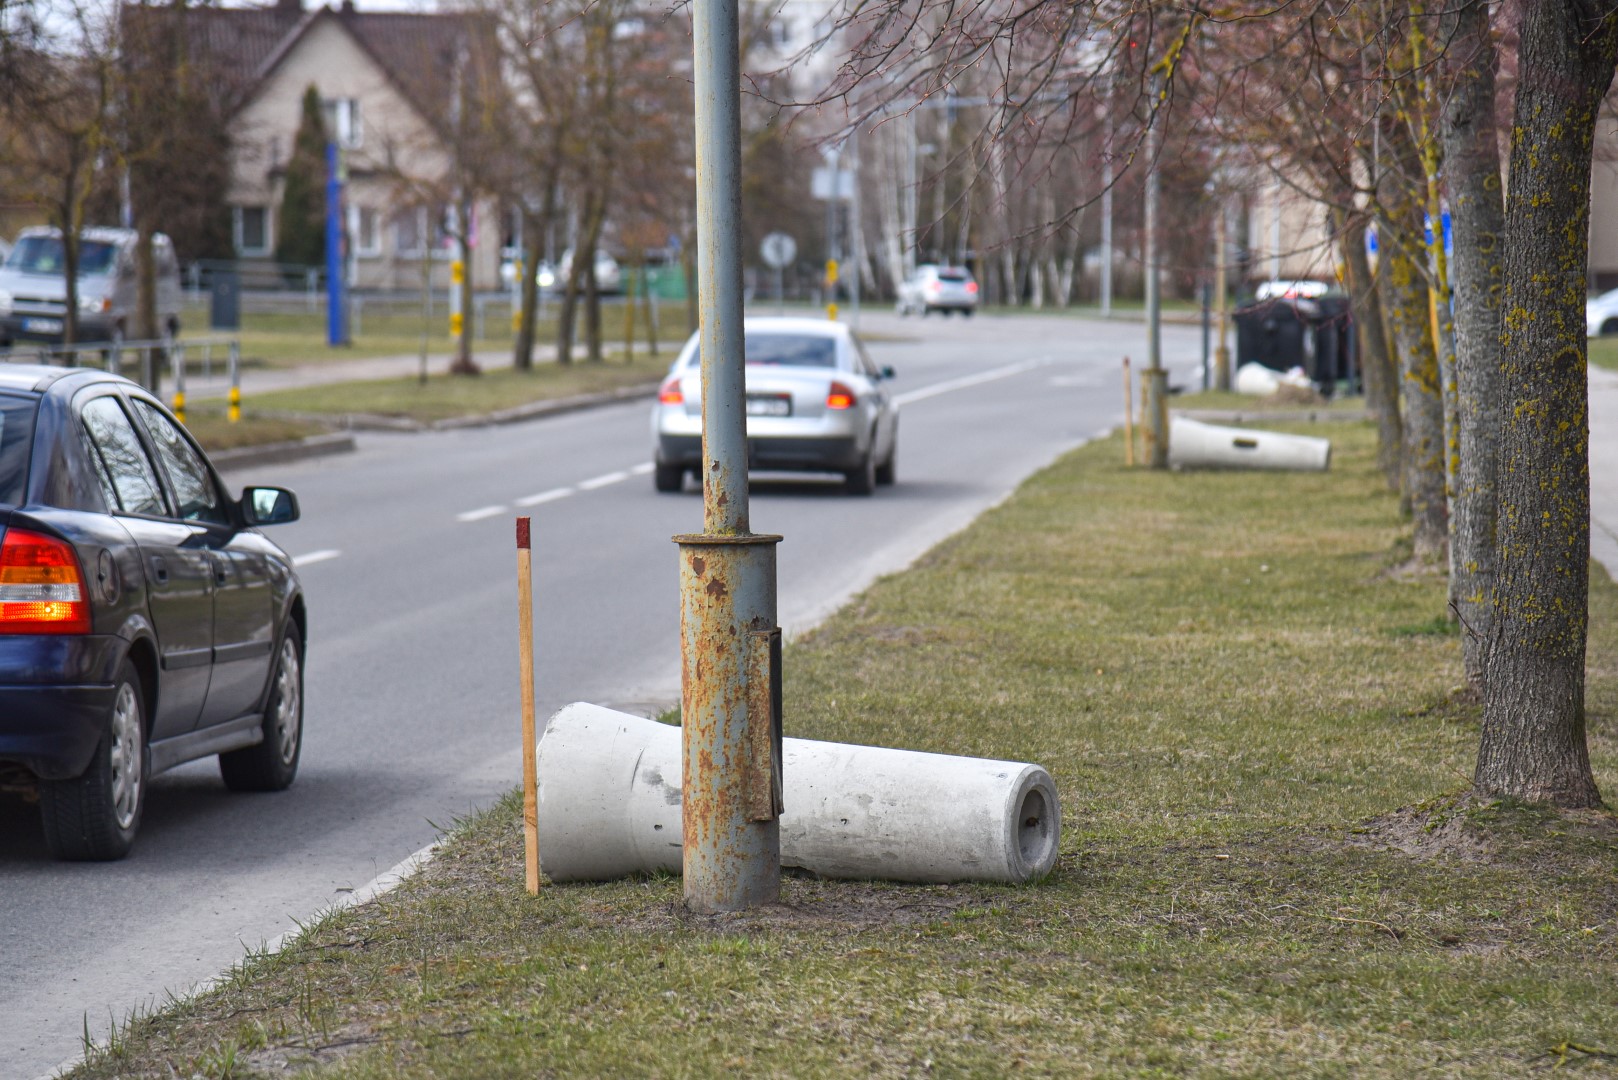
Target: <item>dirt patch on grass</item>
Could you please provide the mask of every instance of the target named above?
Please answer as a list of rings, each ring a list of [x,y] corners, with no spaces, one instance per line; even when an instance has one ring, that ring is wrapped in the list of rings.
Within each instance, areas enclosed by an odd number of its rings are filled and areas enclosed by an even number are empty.
[[[1607,810],[1560,810],[1484,798],[1469,792],[1395,810],[1366,822],[1351,834],[1347,842],[1353,846],[1396,851],[1424,860],[1453,859],[1464,861],[1508,862],[1550,875],[1567,872],[1569,859],[1599,853],[1603,848],[1618,852],[1618,816]]]
[[[1353,846],[1396,851],[1427,861],[1447,858],[1465,861],[1489,861],[1496,851],[1489,838],[1472,827],[1467,817],[1456,804],[1438,806],[1427,804],[1417,807],[1404,807],[1366,822],[1349,836],[1348,843]]]

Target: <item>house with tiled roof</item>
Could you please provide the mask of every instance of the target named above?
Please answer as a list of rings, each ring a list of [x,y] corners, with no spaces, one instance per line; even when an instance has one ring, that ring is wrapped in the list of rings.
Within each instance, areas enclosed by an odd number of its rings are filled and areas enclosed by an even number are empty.
[[[493,31],[487,20],[472,13],[365,12],[347,0],[339,7],[303,7],[301,0],[280,0],[256,7],[126,5],[123,21],[183,17],[187,46],[205,58],[227,112],[232,158],[228,194],[236,252],[243,261],[272,261],[284,179],[308,86],[317,87],[331,132],[341,150],[347,178],[345,197],[351,283],[361,289],[420,290],[424,265],[436,289],[447,287],[457,217],[451,205],[457,187],[454,118],[467,79],[495,70]],[[472,274],[479,287],[497,287],[501,228],[497,204],[487,197],[473,202],[466,228],[473,239]]]

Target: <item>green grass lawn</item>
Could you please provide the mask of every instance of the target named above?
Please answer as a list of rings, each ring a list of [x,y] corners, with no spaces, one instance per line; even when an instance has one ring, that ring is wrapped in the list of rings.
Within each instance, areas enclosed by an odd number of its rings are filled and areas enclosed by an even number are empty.
[[[1618,370],[1618,337],[1589,338],[1589,361],[1592,365],[1609,370]]]
[[[349,346],[326,345],[326,317],[320,312],[245,313],[240,332],[213,331],[206,328],[206,314],[200,313],[188,319],[182,341],[239,337],[244,365],[263,367],[280,367],[333,360],[418,354],[425,330],[431,356],[447,355],[453,347],[441,298],[429,321],[419,313],[401,313],[397,308],[367,312],[351,327],[353,340]],[[473,338],[474,351],[509,349],[513,340],[509,304],[490,304],[483,325],[484,334]],[[687,337],[685,304],[664,300],[659,307],[661,347],[669,358]],[[624,305],[603,305],[603,342],[610,348],[621,348],[624,336]],[[536,341],[541,347],[555,342],[559,301],[550,298],[536,324]],[[645,350],[646,335],[642,310],[637,307],[635,331],[637,353]],[[193,365],[200,362],[200,355],[194,348],[188,357]],[[582,306],[577,340],[583,341]]]
[[[185,425],[203,447],[210,452],[296,440],[328,432],[331,426],[322,423],[286,418],[243,415],[237,423],[229,422],[225,405],[210,401],[189,406],[186,411]]]
[[[74,1078],[297,1075],[322,1077],[765,1076],[1519,1076],[1558,1065],[1577,1075],[1611,1075],[1618,1052],[1618,824],[1610,813],[1561,814],[1463,799],[1476,750],[1478,707],[1466,697],[1442,579],[1397,572],[1406,528],[1378,475],[1369,425],[1333,425],[1330,474],[1160,473],[1124,469],[1116,437],[1069,455],[905,573],[883,580],[786,653],[787,734],[1037,761],[1051,770],[1063,796],[1062,856],[1052,877],[1036,886],[921,886],[786,879],[781,907],[722,918],[687,914],[673,877],[522,891],[520,807],[511,796],[455,831],[435,863],[380,901],[321,920],[280,954],[253,956],[211,992],[130,1024]],[[1593,582],[1587,713],[1597,780],[1618,796],[1618,591],[1598,569]]]
[[[279,413],[340,415],[363,414],[414,419],[423,422],[488,413],[537,401],[653,384],[667,370],[668,356],[655,360],[643,356],[632,362],[537,364],[529,373],[497,368],[476,376],[430,375],[426,383],[410,378],[349,382],[257,394],[248,402],[248,414],[261,416]]]

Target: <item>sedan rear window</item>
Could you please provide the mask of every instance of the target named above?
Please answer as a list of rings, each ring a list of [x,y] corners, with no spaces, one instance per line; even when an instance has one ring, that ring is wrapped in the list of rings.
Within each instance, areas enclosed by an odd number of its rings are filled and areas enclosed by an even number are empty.
[[[24,500],[36,405],[35,399],[10,395],[0,395],[0,505],[18,505]]]
[[[836,341],[833,337],[811,334],[762,333],[746,335],[744,348],[745,364],[750,365],[786,366],[834,369],[837,365]],[[686,369],[694,369],[700,366],[700,349],[694,349],[685,364]]]
[[[938,271],[937,276],[938,280],[945,282],[958,283],[963,283],[967,281],[968,277],[966,273],[961,271]]]

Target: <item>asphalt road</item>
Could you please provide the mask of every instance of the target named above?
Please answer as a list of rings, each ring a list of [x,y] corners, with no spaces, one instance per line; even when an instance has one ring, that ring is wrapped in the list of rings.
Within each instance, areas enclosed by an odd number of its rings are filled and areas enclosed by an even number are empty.
[[[296,786],[279,795],[228,794],[211,759],[168,773],[151,783],[142,832],[132,856],[116,865],[56,865],[44,855],[36,810],[8,796],[0,809],[0,1077],[36,1077],[76,1054],[84,1026],[101,1038],[110,1024],[188,990],[430,843],[457,818],[489,803],[520,780],[513,515],[533,515],[540,715],[576,699],[652,711],[678,701],[677,557],[671,535],[701,529],[700,494],[658,495],[652,490],[646,404],[600,408],[518,426],[416,435],[362,435],[356,454],[234,474],[229,483],[280,482],[298,490],[304,519],[271,534],[298,559],[310,609],[304,754]],[[875,361],[898,369],[892,389],[902,403],[898,483],[868,499],[847,497],[832,480],[754,478],[752,528],[779,534],[779,612],[788,634],[809,627],[879,575],[897,570],[1001,498],[1034,469],[1121,419],[1119,357],[1144,353],[1142,326],[1051,317],[905,320],[870,311],[862,319]],[[1163,344],[1174,382],[1188,382],[1200,348],[1195,328],[1167,326]]]

